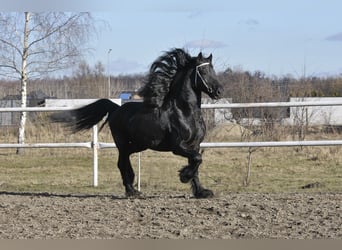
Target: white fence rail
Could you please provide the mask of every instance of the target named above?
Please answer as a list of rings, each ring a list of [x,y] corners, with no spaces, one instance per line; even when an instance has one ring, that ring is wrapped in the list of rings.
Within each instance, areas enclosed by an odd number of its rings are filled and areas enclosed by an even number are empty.
[[[23,144],[13,143],[0,144],[0,149],[3,148],[91,148],[93,152],[93,185],[94,187],[98,186],[98,149],[115,148],[115,143],[108,143],[98,142],[98,131],[97,126],[93,126],[93,132],[92,141],[88,142],[74,143],[27,143]],[[275,141],[253,142],[205,142],[201,143],[201,148],[221,148],[244,147],[281,147],[304,146],[342,146],[342,140],[316,140],[314,141],[281,141],[273,142]],[[208,109],[239,108],[257,108],[288,107],[320,106],[342,106],[342,101],[328,102],[280,102],[258,103],[242,103],[220,104],[202,104],[201,108]],[[46,112],[65,111],[74,109],[76,107],[28,107],[26,108],[0,108],[0,112]],[[140,155],[139,153],[138,168],[138,188],[140,191]]]

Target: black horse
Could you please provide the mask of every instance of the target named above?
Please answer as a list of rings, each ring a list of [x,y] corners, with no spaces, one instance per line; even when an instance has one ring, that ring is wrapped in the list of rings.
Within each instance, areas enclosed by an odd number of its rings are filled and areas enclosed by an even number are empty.
[[[144,101],[140,103],[136,102],[129,102],[120,106],[107,99],[101,99],[93,103],[75,110],[71,111],[72,119],[71,124],[74,132],[90,128],[99,122],[108,114],[105,122],[109,124],[113,138],[119,151],[118,167],[120,171],[127,196],[140,195],[133,185],[135,175],[130,162],[130,154],[149,149],[160,151],[171,151],[176,155],[188,158],[188,165],[179,170],[180,182],[185,183],[191,182],[193,193],[196,198],[213,197],[213,192],[202,187],[198,175],[198,169],[202,161],[200,146],[205,134],[206,128],[201,112],[201,93],[203,92],[215,99],[220,98],[223,89],[216,76],[212,63],[212,54],[206,59],[201,53],[196,57],[192,57],[182,49],[173,49],[160,57],[152,64],[145,83],[139,92]]]

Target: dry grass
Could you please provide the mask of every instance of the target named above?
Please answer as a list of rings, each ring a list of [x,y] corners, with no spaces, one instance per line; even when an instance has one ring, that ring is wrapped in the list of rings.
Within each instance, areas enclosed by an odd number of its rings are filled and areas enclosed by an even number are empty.
[[[341,147],[307,147],[300,150],[293,148],[260,148],[252,153],[252,158],[250,184],[244,187],[243,183],[246,174],[247,154],[249,149],[206,149],[203,154],[203,163],[200,170],[200,177],[204,185],[214,190],[216,194],[234,192],[342,192],[342,164]],[[72,193],[102,193],[123,194],[123,189],[119,172],[116,167],[117,153],[116,149],[107,149],[100,151],[99,160],[99,188],[92,188],[92,159],[90,149],[26,149],[24,155],[16,155],[14,149],[0,149],[0,191]],[[146,151],[141,154],[142,173],[141,180],[142,191],[148,193],[175,192],[190,193],[189,185],[181,184],[178,177],[178,171],[187,161],[170,153],[165,153]],[[27,142],[75,142],[90,141],[91,133],[87,132],[74,135],[69,134],[63,128],[56,124],[50,124],[44,115],[39,115],[37,119],[39,126],[28,125],[27,134]],[[16,142],[15,130],[2,128],[0,134],[1,142]],[[100,133],[99,141],[112,142],[108,128]],[[321,184],[317,187],[310,189],[301,189],[305,185],[316,182]],[[137,173],[137,155],[132,155],[132,162]],[[231,140],[239,140],[239,135],[230,135]],[[313,136],[319,139],[316,132]],[[330,137],[325,134],[320,137]],[[219,135],[225,139],[225,135]]]

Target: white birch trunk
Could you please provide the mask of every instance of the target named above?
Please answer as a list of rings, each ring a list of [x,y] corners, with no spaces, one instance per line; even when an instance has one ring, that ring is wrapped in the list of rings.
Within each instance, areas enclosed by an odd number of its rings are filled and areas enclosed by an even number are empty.
[[[25,19],[24,34],[23,49],[22,60],[21,81],[21,107],[25,109],[27,102],[27,66],[28,48],[29,26],[30,14],[29,12],[25,12]],[[20,121],[18,135],[18,143],[20,144],[24,144],[25,142],[25,134],[26,116],[26,112],[21,112],[20,117]],[[24,148],[18,148],[17,150],[17,154],[19,154],[23,153]]]

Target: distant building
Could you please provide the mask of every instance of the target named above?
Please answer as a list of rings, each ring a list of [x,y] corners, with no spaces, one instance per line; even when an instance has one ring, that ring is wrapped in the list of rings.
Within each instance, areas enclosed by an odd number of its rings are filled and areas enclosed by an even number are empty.
[[[123,103],[133,101],[137,102],[142,101],[142,98],[138,95],[137,91],[122,91],[119,95],[118,97],[122,100]]]
[[[30,92],[27,96],[27,107],[31,107],[42,106],[44,105],[45,99],[51,98],[55,98],[47,95],[41,90],[37,90],[39,91],[34,91]],[[18,124],[20,115],[19,112],[0,112],[0,126],[12,126]],[[0,107],[4,108],[19,107],[20,107],[21,103],[21,96],[19,95],[7,95],[7,96],[0,100]],[[30,118],[34,117],[34,113],[33,115],[32,113],[27,116]]]
[[[294,125],[299,122],[303,122],[308,125],[323,125],[342,126],[342,105],[336,105],[334,106],[319,106],[297,107],[290,107],[290,118],[286,119],[286,124]],[[295,98],[290,98],[290,102],[327,102],[342,101],[342,97],[293,97]]]
[[[225,108],[221,109],[202,109],[202,113],[206,123],[208,129],[210,129],[218,125],[223,123],[232,122],[233,118],[233,115],[230,108]],[[223,98],[218,100],[214,100],[207,98],[202,98],[201,103],[204,104],[228,104],[232,102],[232,98]]]
[[[123,100],[127,100],[131,99],[131,98],[133,94],[132,92],[124,91],[126,92],[121,92],[119,96],[119,98]]]

